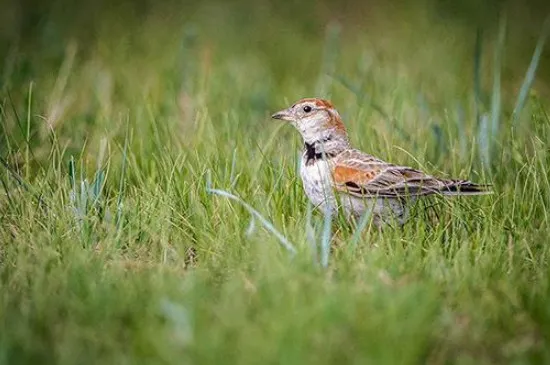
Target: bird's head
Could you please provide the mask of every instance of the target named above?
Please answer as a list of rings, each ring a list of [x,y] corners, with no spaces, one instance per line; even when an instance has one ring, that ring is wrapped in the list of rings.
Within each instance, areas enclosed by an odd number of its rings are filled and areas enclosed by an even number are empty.
[[[330,101],[316,98],[306,98],[298,101],[288,108],[280,111],[272,115],[272,119],[278,119],[290,122],[301,134],[305,142],[311,143],[312,142],[330,139],[338,139],[347,141],[347,133],[339,114]]]

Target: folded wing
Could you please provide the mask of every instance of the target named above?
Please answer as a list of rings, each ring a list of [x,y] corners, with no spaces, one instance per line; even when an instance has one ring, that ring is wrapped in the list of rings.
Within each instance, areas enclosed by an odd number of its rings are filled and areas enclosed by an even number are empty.
[[[356,150],[344,152],[333,160],[333,177],[336,189],[358,197],[390,197],[394,198],[410,196],[419,196],[435,194],[448,195],[477,195],[490,193],[489,186],[476,184],[466,180],[439,179],[415,169],[403,166],[393,165]]]

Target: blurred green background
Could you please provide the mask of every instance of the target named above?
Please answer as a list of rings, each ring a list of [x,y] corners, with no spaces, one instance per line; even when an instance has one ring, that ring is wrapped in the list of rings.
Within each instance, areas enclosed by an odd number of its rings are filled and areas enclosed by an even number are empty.
[[[78,1],[2,0],[0,8],[0,363],[148,363],[261,363],[448,364],[548,363],[550,359],[550,246],[550,155],[549,148],[550,47],[542,48],[541,35],[550,32],[549,1],[196,1]],[[330,97],[342,115],[355,146],[384,159],[421,168],[431,173],[495,183],[494,196],[429,205],[402,229],[366,230],[356,237],[346,222],[335,220],[332,231],[324,229],[323,217],[310,211],[296,169],[302,142],[295,131],[268,117],[300,97]],[[237,195],[296,246],[297,254],[291,260],[275,236],[238,201],[211,194],[209,186]],[[532,83],[523,81],[535,53],[536,76]],[[323,238],[325,254],[331,258],[325,268],[318,263]]]
[[[0,53],[2,61],[1,85],[3,93],[10,92],[16,104],[26,97],[31,81],[35,90],[33,108],[49,122],[31,126],[35,130],[54,125],[58,136],[72,138],[78,147],[92,132],[86,126],[104,126],[99,120],[89,121],[99,104],[108,113],[129,109],[153,97],[169,108],[175,102],[185,111],[186,106],[196,105],[200,95],[204,103],[214,102],[228,112],[235,103],[248,106],[263,115],[281,106],[282,100],[274,95],[280,93],[289,100],[307,96],[333,97],[341,109],[352,103],[353,94],[345,91],[341,85],[360,85],[363,91],[388,114],[401,120],[383,99],[404,84],[427,105],[440,104],[443,98],[455,99],[457,103],[471,103],[467,99],[475,88],[476,46],[479,46],[481,101],[489,108],[493,80],[494,46],[497,38],[499,19],[506,17],[506,37],[502,66],[502,95],[510,100],[517,95],[550,7],[545,1],[368,1],[285,1],[72,1],[3,1],[0,17]],[[540,59],[534,91],[545,97],[549,96],[550,60],[549,52],[545,51]],[[73,118],[89,120],[69,132],[65,121]],[[33,138],[38,144],[44,142],[44,131]]]

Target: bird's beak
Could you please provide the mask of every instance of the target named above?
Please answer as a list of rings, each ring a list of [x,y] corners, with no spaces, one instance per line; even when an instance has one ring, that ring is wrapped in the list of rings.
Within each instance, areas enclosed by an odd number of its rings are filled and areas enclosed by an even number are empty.
[[[276,119],[287,121],[292,121],[294,120],[291,113],[288,109],[285,109],[275,113],[271,116],[271,118]]]

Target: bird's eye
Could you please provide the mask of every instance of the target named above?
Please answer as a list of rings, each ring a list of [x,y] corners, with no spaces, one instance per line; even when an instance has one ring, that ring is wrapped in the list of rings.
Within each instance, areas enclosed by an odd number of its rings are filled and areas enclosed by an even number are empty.
[[[306,113],[308,113],[312,111],[312,110],[311,106],[307,105],[303,107],[303,111]]]

